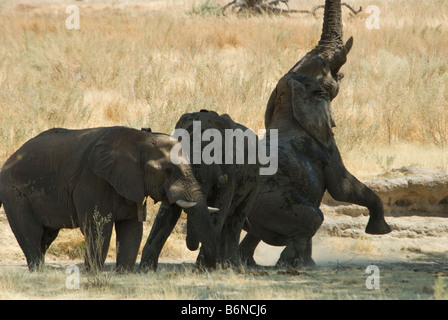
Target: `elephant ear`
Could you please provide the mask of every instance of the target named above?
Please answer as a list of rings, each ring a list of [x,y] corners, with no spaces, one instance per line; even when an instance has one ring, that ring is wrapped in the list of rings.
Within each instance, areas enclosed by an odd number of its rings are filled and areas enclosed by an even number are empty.
[[[294,117],[302,128],[308,133],[319,143],[325,147],[329,147],[331,145],[333,134],[332,130],[333,122],[329,101],[328,103],[319,102],[309,98],[310,94],[305,87],[305,86],[298,81],[291,79],[289,83],[291,87],[292,95],[292,106]]]
[[[120,132],[114,132],[104,135],[97,143],[94,147],[90,155],[89,164],[94,173],[106,181],[115,189],[118,194],[131,201],[139,204],[143,202],[145,196],[144,191],[144,173],[141,161],[141,154],[137,137],[135,137],[136,133],[125,130],[122,133],[121,129]]]
[[[267,128],[270,126],[274,112],[275,108],[275,104],[277,97],[277,87],[276,87],[271,94],[271,95],[268,101],[267,106],[265,113],[265,127]]]

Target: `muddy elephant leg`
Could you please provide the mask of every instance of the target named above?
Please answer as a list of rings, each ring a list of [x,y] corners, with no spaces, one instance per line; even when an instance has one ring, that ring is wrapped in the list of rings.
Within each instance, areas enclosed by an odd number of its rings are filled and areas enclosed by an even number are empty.
[[[352,203],[367,207],[369,209],[370,217],[365,232],[371,234],[385,234],[391,232],[391,228],[386,222],[384,218],[384,213],[383,204],[380,198],[370,189],[348,172],[343,163],[337,147],[334,145],[333,155],[325,169],[325,181],[327,189],[331,196],[336,200]]]
[[[156,270],[158,263],[158,259],[163,246],[171,233],[179,218],[182,211],[182,209],[176,205],[169,207],[162,204],[158,212],[147,240],[142,253],[141,261],[139,267],[139,271]]]
[[[256,265],[256,263],[254,259],[254,254],[255,250],[259,243],[260,243],[261,239],[249,233],[248,232],[239,245],[238,248],[239,259],[240,259],[242,263],[247,265],[248,266],[252,266]]]
[[[237,265],[242,261],[239,261],[238,249],[238,245],[242,228],[244,221],[241,217],[229,217],[229,218],[224,225],[221,233],[220,242],[220,246],[219,250],[220,254],[220,259],[222,263],[228,263],[232,265]]]
[[[312,238],[309,238],[304,253],[304,266],[311,267],[315,267],[316,265],[315,261],[312,258]]]
[[[297,236],[299,237],[292,238],[291,241],[282,252],[279,259],[276,264],[276,267],[290,267],[299,268],[305,266],[306,264],[312,257],[307,255],[310,253],[307,249],[310,238]]]
[[[136,219],[130,219],[132,220],[127,220],[115,222],[116,237],[117,249],[117,254],[116,267],[118,271],[123,272],[132,272],[134,269],[136,260],[142,237],[143,231],[143,224]]]
[[[280,211],[274,207],[269,207],[265,206],[267,210],[249,218],[254,230],[254,233],[267,243],[271,245],[282,246],[287,245],[282,253],[277,265],[297,267],[313,263],[311,256],[311,239],[320,227],[324,219],[322,211],[318,207],[314,206],[307,202],[299,195],[295,191],[291,190],[288,195],[290,201],[296,201],[291,206]]]
[[[316,207],[301,204],[294,206],[294,215],[296,219],[296,229],[288,237],[286,247],[283,251],[276,265],[278,267],[288,267],[299,268],[304,266],[313,267],[316,265],[312,257],[312,238],[323,222],[323,213]]]
[[[44,231],[43,227],[36,219],[26,198],[22,196],[16,196],[14,201],[4,201],[4,207],[7,214],[8,220],[12,230],[26,258],[28,267],[30,271],[36,271],[41,269],[44,264],[44,252],[42,249],[42,238]],[[14,205],[9,205],[11,203]]]
[[[247,216],[254,203],[257,194],[255,189],[248,194],[242,202],[233,212],[233,214],[229,214],[223,227],[222,230],[220,239],[221,243],[221,248],[220,250],[223,260],[235,265],[242,263],[246,263],[246,259],[240,261],[240,256],[238,252],[238,248],[244,224],[247,222]]]

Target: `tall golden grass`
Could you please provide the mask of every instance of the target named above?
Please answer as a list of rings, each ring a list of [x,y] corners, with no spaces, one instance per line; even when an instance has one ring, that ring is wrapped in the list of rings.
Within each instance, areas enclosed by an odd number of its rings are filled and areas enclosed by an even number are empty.
[[[288,17],[222,17],[188,14],[186,10],[169,10],[176,0],[152,10],[151,5],[130,1],[126,6],[110,3],[76,3],[80,9],[80,30],[65,28],[65,4],[54,2],[45,5],[33,4],[4,5],[1,12],[0,53],[0,164],[24,142],[45,129],[57,126],[73,128],[113,125],[150,127],[154,130],[170,133],[181,113],[207,108],[229,114],[236,120],[254,129],[263,128],[265,107],[271,91],[280,77],[301,57],[317,43],[322,25],[321,16],[295,15]],[[382,171],[388,159],[393,159],[392,165],[416,164],[425,167],[448,167],[447,150],[448,124],[448,15],[448,3],[444,1],[352,1],[354,7],[376,4],[381,10],[379,30],[366,28],[367,12],[352,18],[344,9],[344,31],[346,38],[353,34],[355,42],[343,71],[345,75],[339,95],[333,102],[337,126],[334,131],[339,146],[349,169],[360,174]],[[310,8],[316,3],[308,1],[292,2],[296,8]],[[198,2],[182,1],[186,9]]]

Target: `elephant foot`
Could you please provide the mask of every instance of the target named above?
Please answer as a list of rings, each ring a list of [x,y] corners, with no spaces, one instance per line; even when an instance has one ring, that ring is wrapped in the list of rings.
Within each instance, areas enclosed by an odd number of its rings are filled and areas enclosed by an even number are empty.
[[[312,269],[317,267],[317,266],[313,259],[311,259],[307,261],[303,261],[303,259],[294,259],[294,261],[290,262],[280,260],[276,263],[275,268],[280,269],[293,269],[310,268]]]
[[[276,269],[300,269],[304,267],[305,267],[305,265],[302,259],[294,259],[294,261],[285,261],[281,259],[279,260],[278,260],[275,266]]]
[[[138,268],[138,272],[141,273],[146,273],[151,271],[156,272],[158,266],[158,262],[156,261],[149,260],[147,261],[141,261],[140,264]]]
[[[276,268],[295,268],[310,267],[314,267],[317,265],[312,258],[311,254],[312,250],[312,242],[311,238],[304,238],[300,237],[286,247],[281,254],[279,259],[276,264]]]
[[[309,259],[305,259],[303,266],[303,267],[310,268],[316,268],[317,266],[314,260],[310,257]]]
[[[255,266],[257,265],[256,262],[253,257],[248,257],[250,258],[247,258],[245,262],[246,266]]]
[[[391,232],[392,228],[388,225],[384,219],[374,219],[370,218],[366,227],[365,232],[369,234],[378,235],[386,234]]]
[[[287,247],[280,257],[275,266],[275,268],[277,268],[281,269],[285,268],[289,269],[290,268],[295,269],[299,269],[305,266],[305,263],[306,259],[302,256],[304,255],[296,255],[292,256],[287,254],[290,252],[284,252],[289,248]]]
[[[125,274],[132,273],[134,272],[134,268],[126,266],[116,266],[114,271],[116,272],[114,273],[121,274]]]
[[[217,262],[213,262],[197,261],[195,266],[195,270],[199,272],[211,270],[217,269],[219,265]]]
[[[28,267],[30,272],[39,272],[44,270],[45,263],[43,257],[42,259],[38,259],[35,261],[28,262]]]

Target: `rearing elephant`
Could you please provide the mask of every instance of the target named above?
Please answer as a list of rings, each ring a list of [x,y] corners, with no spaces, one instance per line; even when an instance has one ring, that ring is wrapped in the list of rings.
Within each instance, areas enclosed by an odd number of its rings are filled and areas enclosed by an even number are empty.
[[[114,223],[117,237],[117,268],[123,270],[133,270],[142,236],[142,223],[146,214],[145,200],[147,196],[168,206],[179,206],[191,213],[193,224],[200,231],[200,238],[208,254],[210,264],[215,264],[216,240],[211,231],[211,221],[205,197],[189,165],[174,165],[170,158],[170,152],[174,144],[168,135],[123,127],[107,127],[79,130],[51,129],[40,134],[27,142],[8,159],[0,173],[0,204],[3,203],[9,223],[25,255],[30,270],[38,269],[43,265],[45,252],[56,237],[61,228],[81,228],[86,240],[86,267],[91,268],[103,268]]]
[[[334,139],[332,129],[335,125],[330,102],[338,93],[340,80],[344,77],[338,72],[345,62],[353,42],[352,37],[344,44],[342,40],[341,0],[327,0],[325,6],[324,22],[321,38],[317,46],[303,57],[288,73],[281,78],[270,96],[265,114],[265,129],[278,129],[279,167],[275,175],[262,177],[259,186],[259,191],[254,205],[248,216],[248,222],[245,228],[248,234],[240,244],[240,256],[250,264],[255,262],[253,256],[255,248],[261,240],[274,246],[286,246],[277,264],[291,266],[314,265],[311,256],[312,238],[324,219],[319,206],[326,189],[335,200],[353,203],[367,207],[370,213],[370,218],[365,231],[371,234],[384,234],[392,231],[384,219],[383,203],[375,193],[349,173],[344,165]]]

